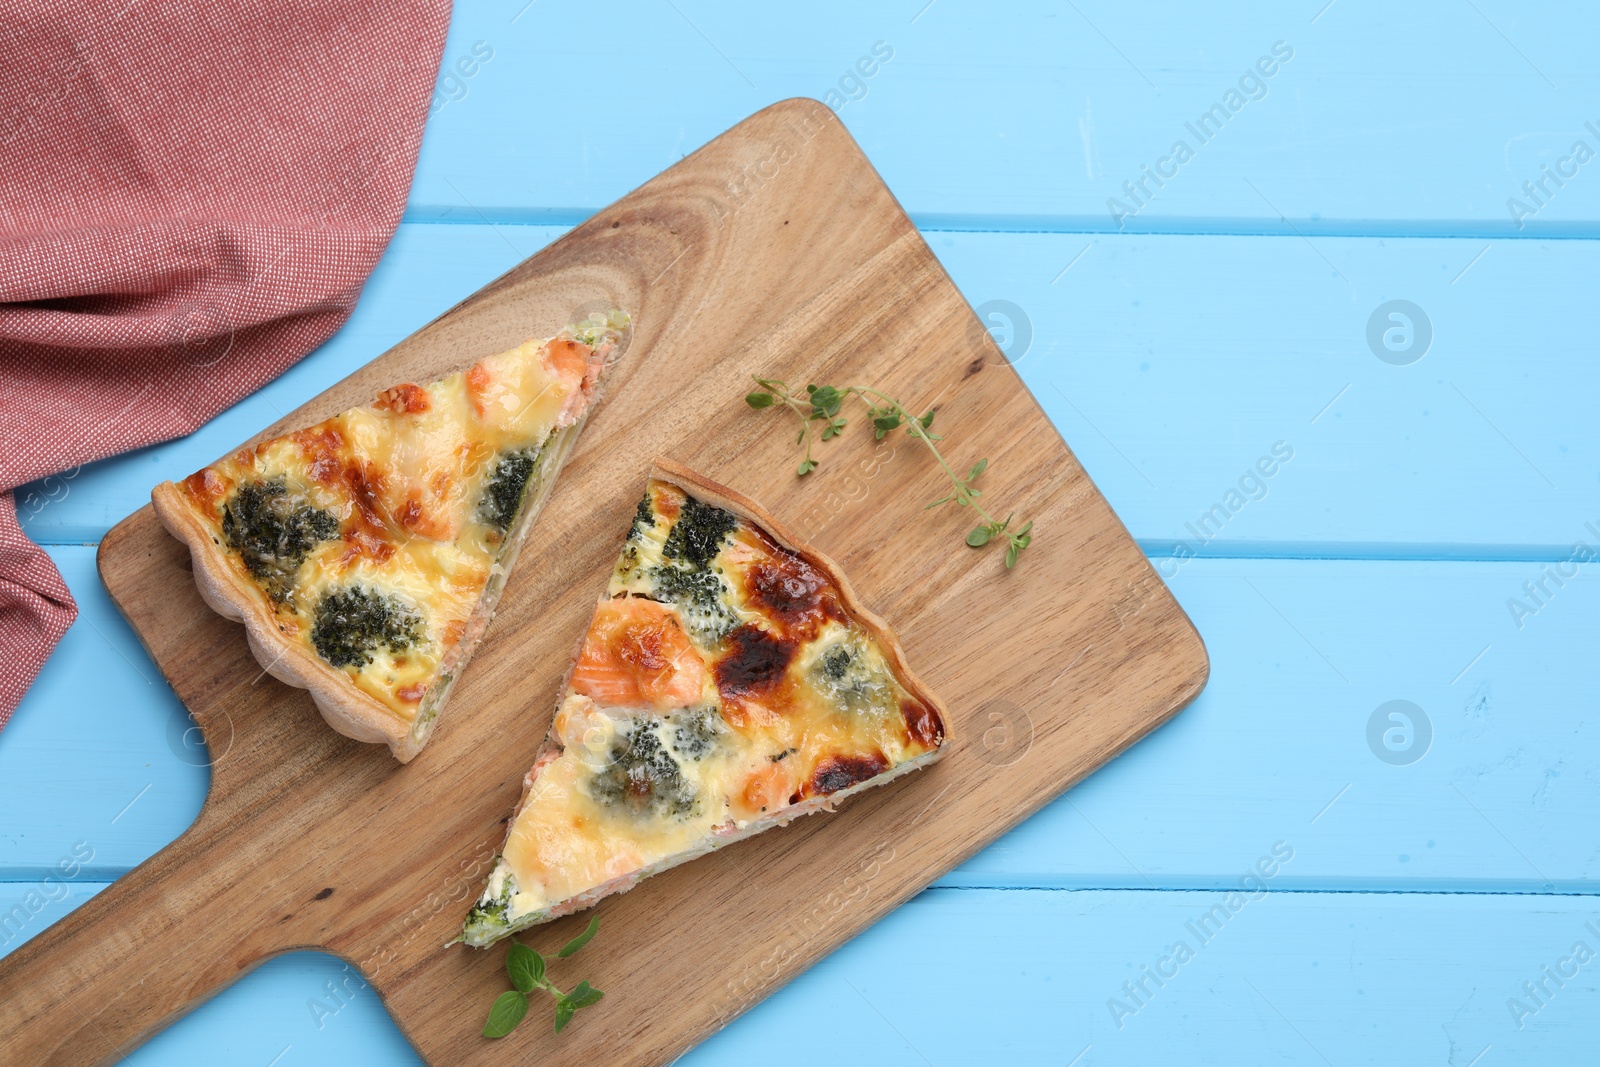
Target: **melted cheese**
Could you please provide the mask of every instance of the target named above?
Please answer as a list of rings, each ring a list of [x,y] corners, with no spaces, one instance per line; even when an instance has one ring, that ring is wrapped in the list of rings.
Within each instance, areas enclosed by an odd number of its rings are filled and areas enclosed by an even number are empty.
[[[405,641],[357,650],[364,662],[336,663],[356,686],[406,722],[414,722],[459,656],[453,656],[489,586],[522,496],[495,492],[508,470],[526,474],[528,496],[547,475],[553,435],[579,418],[626,317],[615,313],[609,323],[593,323],[549,341],[531,341],[425,386],[408,383],[382,391],[373,403],[256,446],[198,472],[182,484],[196,513],[208,524],[221,551],[238,572],[256,583],[283,633],[327,659],[315,640],[319,608],[329,596],[360,590],[394,606],[415,625]],[[240,493],[280,484],[285,508],[316,508],[338,527],[333,536],[315,539],[275,584],[254,573],[229,528],[229,508],[239,509]]]
[[[701,848],[811,796],[828,794],[882,774],[939,746],[943,737],[937,714],[908,693],[869,631],[846,614],[837,590],[822,573],[748,523],[718,511],[726,527],[701,565],[708,546],[673,530],[685,512],[704,508],[674,487],[653,481],[588,633],[553,727],[553,744],[531,774],[529,790],[480,906],[503,907],[507,924],[538,916],[563,901]]]

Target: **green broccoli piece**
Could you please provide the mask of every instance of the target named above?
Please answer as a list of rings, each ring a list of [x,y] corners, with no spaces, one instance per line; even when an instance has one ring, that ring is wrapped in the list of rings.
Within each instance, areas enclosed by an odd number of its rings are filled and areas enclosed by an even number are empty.
[[[644,571],[649,586],[648,597],[677,606],[691,635],[706,647],[718,644],[739,625],[739,620],[726,603],[730,592],[714,560],[738,520],[732,513],[687,497],[661,548],[662,562]],[[640,538],[654,520],[647,495],[636,516],[630,542]],[[624,547],[625,572],[631,574],[637,565],[637,553],[630,559],[627,553],[631,545]]]
[[[740,625],[740,620],[727,605],[725,598],[728,590],[720,571],[708,567],[698,568],[668,563],[649,568],[647,573],[652,585],[650,598],[677,606],[689,633],[704,646],[713,647]]]
[[[864,643],[858,634],[848,633],[819,657],[812,668],[816,685],[835,705],[852,712],[882,712],[888,705],[891,693],[887,677],[867,655]]]
[[[282,476],[273,480],[242,485],[224,505],[220,525],[228,546],[238,553],[248,572],[261,583],[275,602],[284,603],[291,598],[294,575],[318,543],[340,537],[340,522],[334,514],[311,505],[305,498],[289,492]]]
[[[663,558],[681,560],[696,568],[705,568],[719,551],[724,540],[737,526],[737,517],[730,512],[702,502],[692,497],[687,497],[662,549]]]
[[[628,541],[639,541],[643,539],[645,531],[653,527],[655,519],[651,497],[648,490],[638,504],[628,537]]]
[[[619,724],[609,752],[607,766],[589,779],[588,790],[591,796],[602,803],[622,808],[637,815],[689,815],[698,810],[697,790],[682,774],[681,767],[662,743],[655,727],[660,720],[652,717],[637,717]]]
[[[697,761],[704,759],[713,752],[720,742],[725,731],[719,711],[713,704],[686,709],[669,717],[673,724],[672,747],[682,757]]]
[[[485,946],[503,935],[511,924],[509,913],[511,899],[516,891],[515,878],[507,870],[499,895],[490,897],[487,890],[470,911],[464,923],[461,940],[470,945]],[[503,859],[497,859],[496,871],[505,864]]]
[[[372,661],[374,652],[383,646],[393,653],[418,645],[424,638],[424,624],[421,614],[392,594],[380,594],[358,584],[327,593],[316,606],[311,640],[318,653],[334,667],[363,666]]]
[[[521,508],[531,479],[543,452],[543,444],[537,448],[515,450],[501,454],[487,476],[478,507],[478,518],[485,524],[502,533],[510,528]]]

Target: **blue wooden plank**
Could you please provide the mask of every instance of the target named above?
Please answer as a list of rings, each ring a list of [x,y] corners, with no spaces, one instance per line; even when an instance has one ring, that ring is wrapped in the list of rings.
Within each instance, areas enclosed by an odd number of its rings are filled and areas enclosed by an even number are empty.
[[[1600,892],[1600,862],[1588,837],[1570,832],[1600,809],[1600,784],[1589,772],[1600,755],[1591,695],[1600,687],[1600,665],[1589,652],[1600,607],[1600,586],[1590,574],[1566,582],[1518,629],[1505,603],[1543,575],[1537,564],[1156,559],[1204,636],[1212,658],[1211,682],[1194,706],[1068,795],[946,877],[941,885],[1208,888],[1227,884],[1263,837],[1289,836],[1302,850],[1281,884],[1307,889],[1350,888]],[[0,739],[0,809],[9,813],[0,851],[0,878],[37,877],[77,840],[91,842],[99,869],[112,875],[140,861],[183,830],[197,812],[208,779],[201,755],[183,746],[186,716],[100,589],[88,548],[53,549],[84,612]],[[1411,700],[1427,718],[1431,738],[1411,764],[1387,763],[1368,742],[1368,719],[1390,700]],[[1110,609],[1116,618],[1137,618],[1138,589]],[[1059,651],[1065,669],[1090,648]]]
[[[92,547],[53,548],[52,555],[78,602],[80,613],[0,736],[0,880],[37,880],[76,850],[88,852],[86,877],[113,878],[157,851],[190,825],[198,813],[209,784],[207,757],[189,716],[108,597],[96,574]]]
[[[1250,238],[933,233],[931,245],[1016,358],[1021,373],[1125,522],[1151,552],[1188,550],[1214,554],[1563,560],[1600,514],[1591,491],[1600,472],[1600,427],[1589,415],[1589,398],[1600,391],[1600,364],[1568,357],[1587,348],[1587,309],[1600,274],[1595,242]],[[345,330],[283,377],[186,438],[26,488],[19,498],[29,534],[55,544],[96,540],[113,522],[147,502],[150,485],[202,466],[363,363],[561,232],[554,227],[403,226]],[[1421,360],[1405,367],[1382,361],[1367,344],[1368,320],[1393,298],[1421,306],[1433,336]],[[1252,469],[1279,444],[1294,454],[1265,480]],[[728,403],[737,407],[744,386],[728,381]]]
[[[695,1067],[770,1061],[774,1049],[792,1049],[798,1059],[836,1059],[842,1049],[871,1050],[872,1061],[909,1067],[979,1063],[1143,1065],[1177,1059],[1184,1064],[1289,1063],[1321,1064],[1494,1063],[1584,1064],[1592,1062],[1600,924],[1592,900],[1504,895],[1333,894],[1277,892],[1273,876],[1265,893],[992,891],[932,890],[916,898],[680,1060]],[[294,1065],[419,1063],[372,992],[335,957],[299,952],[270,961],[129,1055],[131,1065],[217,1062]],[[628,1005],[607,1001],[573,1025],[600,1025]],[[476,1031],[487,1005],[463,1005],[459,1025]],[[1261,840],[1246,859],[1271,864],[1275,840]],[[0,884],[0,907],[17,898],[19,886]],[[1592,958],[1580,965],[1573,952],[1580,943]],[[793,947],[781,934],[774,952]]]
[[[793,95],[827,99],[920,224],[955,227],[1118,230],[1108,199],[1139,209],[1119,222],[1134,231],[1294,233],[1280,218],[1309,233],[1591,234],[1600,233],[1600,174],[1570,158],[1575,140],[1600,151],[1598,75],[1588,51],[1598,19],[1594,6],[1570,2],[1527,11],[1507,0],[1444,7],[1355,0],[1287,6],[1262,0],[1219,7],[1086,0],[1066,7],[1040,0],[993,9],[975,4],[826,2],[783,11],[712,0],[668,4],[524,3],[458,3],[412,196],[411,217],[573,222],[616,198],[762,106]],[[576,93],[556,42],[598,41],[604,60]],[[1518,227],[1506,202],[1516,196],[1537,210]],[[1216,104],[1225,109],[1198,134],[1189,129]],[[1542,168],[1559,165],[1572,174],[1557,187]],[[1522,185],[1546,182],[1536,205]],[[1146,168],[1171,174],[1158,188]],[[1173,158],[1181,140],[1193,158]]]

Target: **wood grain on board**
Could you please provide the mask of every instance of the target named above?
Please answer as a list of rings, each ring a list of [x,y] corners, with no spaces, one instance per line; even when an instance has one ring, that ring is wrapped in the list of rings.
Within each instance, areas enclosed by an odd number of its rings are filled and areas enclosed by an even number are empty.
[[[144,508],[111,530],[100,548],[101,577],[204,732],[214,761],[211,792],[194,826],[160,853],[0,963],[0,1046],[30,1064],[108,1061],[274,953],[322,946],[359,966],[419,1052],[436,1064],[500,1063],[508,1056],[647,1065],[670,1060],[1017,823],[1186,704],[1204,685],[1208,662],[1197,634],[842,126],[817,101],[793,100],[766,109],[597,215],[261,435],[324,419],[399,380],[424,380],[610,305],[633,312],[635,333],[512,578],[495,620],[430,746],[409,766],[327,730],[307,695],[262,675],[238,627],[206,610],[194,589],[185,552]],[[585,978],[608,995],[557,1038],[537,1015],[501,1043],[478,1036],[488,1005],[506,986],[503,951],[446,947],[488,870],[530,759],[544,735],[571,648],[609,571],[653,457],[670,455],[756,498],[842,565],[866,603],[896,627],[914,668],[951,708],[953,751],[941,764],[844,806],[699,860],[601,905],[602,933],[581,957],[551,967],[557,983]],[[1009,573],[997,548],[977,553],[961,545],[972,516],[953,507],[924,511],[946,479],[913,441],[874,443],[862,420],[820,450],[821,468],[798,481],[792,424],[742,404],[751,372],[792,381],[867,382],[937,411],[953,465],[989,458],[984,500],[1036,521],[1036,542]],[[523,940],[549,950],[583,927],[587,914],[532,930]]]

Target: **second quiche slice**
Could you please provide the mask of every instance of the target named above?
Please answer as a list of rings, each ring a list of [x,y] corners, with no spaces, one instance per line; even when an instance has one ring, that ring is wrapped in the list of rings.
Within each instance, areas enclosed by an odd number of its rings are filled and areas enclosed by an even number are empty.
[[[407,383],[383,390],[372,402],[310,427],[253,445],[178,482],[161,483],[152,493],[153,508],[170,532],[189,546],[197,585],[205,601],[221,615],[244,622],[252,651],[267,673],[308,691],[330,725],[350,738],[385,743],[400,762],[409,761],[426,744],[452,687],[485,630],[520,546],[577,437],[603,369],[622,341],[629,318],[613,311],[543,340],[532,340],[426,385]]]
[[[579,910],[648,876],[797,817],[831,808],[846,797],[934,762],[945,744],[945,710],[909,670],[897,640],[880,619],[860,606],[836,564],[790,537],[754,502],[675,464],[659,460],[606,590],[595,610],[544,745],[525,781],[524,794],[484,893],[466,920],[461,941],[480,948],[523,928]]]

